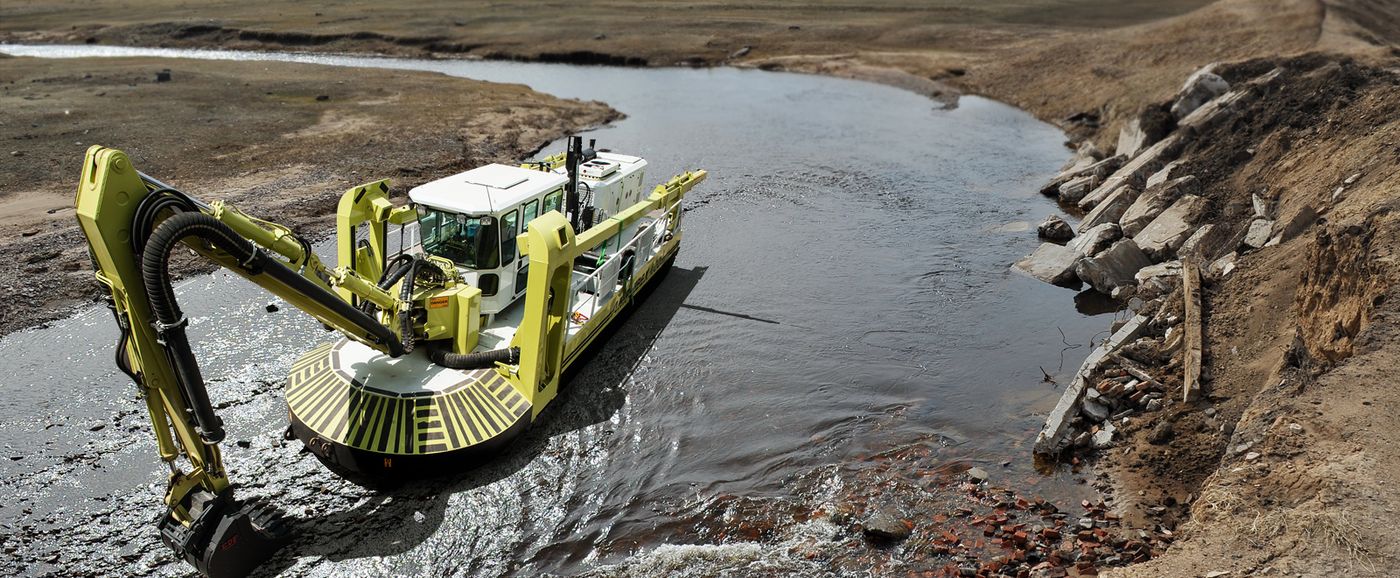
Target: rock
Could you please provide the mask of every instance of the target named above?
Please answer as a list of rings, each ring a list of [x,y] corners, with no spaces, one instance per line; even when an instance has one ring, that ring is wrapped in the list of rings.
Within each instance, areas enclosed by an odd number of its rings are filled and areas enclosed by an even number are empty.
[[[1134,157],[1148,145],[1146,132],[1143,130],[1140,119],[1134,119],[1121,129],[1116,146],[1115,153],[1130,158]]]
[[[1207,224],[1202,226],[1185,241],[1178,250],[1178,255],[1195,257],[1207,261],[1211,261],[1217,258],[1226,249],[1231,237],[1229,228],[1223,225]]]
[[[95,432],[100,431],[106,427],[106,424],[101,422],[96,422],[88,428],[90,432]]]
[[[33,264],[54,259],[61,255],[61,250],[47,250],[28,256],[25,260],[25,264]]]
[[[329,100],[330,99],[329,95],[322,94],[316,96],[315,99],[318,102],[324,102]]]
[[[1109,247],[1115,241],[1122,237],[1121,229],[1116,224],[1106,223],[1088,230],[1076,237],[1066,245],[1070,249],[1079,257],[1088,257],[1096,255]]]
[[[1107,249],[1095,256],[1082,259],[1076,264],[1075,272],[1081,281],[1087,283],[1099,292],[1109,294],[1119,287],[1136,284],[1135,274],[1145,267],[1152,265],[1151,261],[1132,239],[1121,239]]]
[[[1093,434],[1091,444],[1095,449],[1104,449],[1112,446],[1115,430],[1110,423]]]
[[[1243,240],[1243,245],[1251,249],[1258,249],[1264,247],[1270,237],[1275,222],[1264,219],[1255,219],[1251,223]]]
[[[1163,401],[1160,399],[1152,399],[1147,402],[1145,409],[1150,412],[1155,412],[1161,410],[1163,406]]]
[[[274,303],[270,303],[265,306],[265,311],[269,313],[275,312],[279,311],[279,307]]]
[[[1213,277],[1222,278],[1229,275],[1234,269],[1238,253],[1232,252],[1212,262],[1207,270]]]
[[[1086,210],[1093,209],[1123,187],[1128,186],[1134,187],[1139,191],[1143,189],[1148,176],[1162,169],[1165,164],[1174,160],[1187,143],[1187,138],[1179,131],[1171,134],[1142,152],[1105,179],[1100,186],[1080,200],[1079,207]]]
[[[1343,184],[1349,186],[1357,182],[1362,175],[1362,173],[1355,173],[1348,177],[1343,181]]]
[[[1144,283],[1156,277],[1179,277],[1181,273],[1182,264],[1180,260],[1174,260],[1148,266],[1138,271],[1135,275],[1135,280],[1140,284]]]
[[[1206,103],[1228,91],[1230,87],[1229,83],[1219,76],[1212,72],[1214,64],[1194,72],[1186,81],[1173,102],[1171,109],[1172,115],[1178,119],[1183,119]]]
[[[1183,169],[1181,161],[1172,161],[1164,166],[1162,169],[1150,175],[1146,180],[1144,184],[1144,189],[1151,188],[1184,175],[1181,174]]]
[[[1162,421],[1155,426],[1149,433],[1148,437],[1148,441],[1155,445],[1159,445],[1164,444],[1171,440],[1174,436],[1174,431],[1171,423],[1167,421]]]
[[[1197,195],[1200,191],[1199,181],[1193,176],[1184,176],[1145,190],[1124,212],[1119,220],[1125,235],[1132,237],[1136,235],[1176,201],[1184,195]]]
[[[1093,208],[1080,222],[1079,229],[1081,231],[1107,223],[1117,223],[1129,206],[1136,201],[1140,191],[1133,186],[1123,186],[1116,190]]]
[[[1044,243],[1033,253],[1014,264],[1014,268],[1044,282],[1064,286],[1075,286],[1078,282],[1074,272],[1074,267],[1079,257],[1074,251],[1066,247],[1052,243]]]
[[[1060,200],[1067,203],[1076,203],[1086,195],[1097,183],[1095,177],[1091,175],[1086,175],[1068,180],[1059,186],[1057,195]]]
[[[236,443],[237,447],[245,449],[250,448],[252,444],[250,440],[238,440],[234,443]]]
[[[18,150],[14,150],[9,154],[13,157],[19,157],[24,155],[23,151]]]
[[[730,58],[734,59],[741,58],[747,55],[752,51],[752,47],[748,45],[745,45],[730,55]]]
[[[1053,178],[1041,189],[1041,193],[1048,196],[1060,196],[1060,187],[1070,181],[1087,177],[1091,178],[1090,188],[1096,186],[1122,165],[1126,158],[1118,155],[1100,160],[1092,158],[1084,158],[1064,170]],[[1084,193],[1077,193],[1082,197]]]
[[[423,512],[419,511],[414,511],[413,518],[416,523],[422,523],[426,520],[426,516]]]
[[[1062,243],[1069,241],[1075,236],[1073,228],[1065,221],[1057,215],[1050,215],[1037,228],[1037,232],[1039,237],[1048,241]]]
[[[168,82],[172,80],[171,70],[165,69],[155,74],[155,82],[159,83],[164,82]]]
[[[863,522],[863,531],[867,537],[876,539],[889,540],[902,540],[910,536],[910,527],[895,512],[888,508],[879,508]]]
[[[1263,219],[1273,219],[1274,200],[1266,198],[1255,192],[1252,196],[1252,206],[1254,211],[1255,217]]]
[[[1244,458],[1247,461],[1252,461],[1257,459],[1262,455],[1257,452],[1248,452]]]
[[[1098,401],[1086,399],[1081,405],[1081,409],[1086,416],[1095,422],[1101,422],[1109,418],[1111,412],[1107,407]]]
[[[972,480],[979,483],[985,481],[989,478],[989,474],[983,469],[979,467],[974,467],[967,470],[967,473]]]
[[[1161,261],[1173,257],[1178,249],[1195,229],[1194,223],[1206,207],[1207,202],[1204,198],[1194,195],[1184,195],[1133,237],[1144,252],[1155,261]]]

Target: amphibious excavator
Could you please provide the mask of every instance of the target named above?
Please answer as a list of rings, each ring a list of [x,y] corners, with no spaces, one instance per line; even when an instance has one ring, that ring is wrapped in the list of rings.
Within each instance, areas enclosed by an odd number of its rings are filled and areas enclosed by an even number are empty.
[[[353,187],[341,196],[336,214],[336,268],[322,263],[308,240],[282,225],[245,214],[226,202],[204,202],[138,171],[124,152],[95,145],[88,150],[76,199],[78,220],[89,244],[96,273],[121,333],[114,358],[145,400],[160,457],[170,467],[164,514],[157,525],[163,542],[207,577],[245,576],[287,541],[290,532],[273,507],[236,498],[220,452],[225,434],[186,331],[189,321],[172,287],[169,259],[182,247],[245,278],[344,336],[308,350],[291,368],[285,390],[290,432],[331,471],[363,485],[377,486],[454,472],[473,465],[527,428],[559,391],[561,376],[629,305],[670,268],[681,242],[682,196],[707,176],[704,171],[685,172],[648,191],[642,189],[645,159],[583,147],[582,138],[572,137],[565,152],[518,166],[490,164],[412,188],[405,204],[392,203],[387,179]]]

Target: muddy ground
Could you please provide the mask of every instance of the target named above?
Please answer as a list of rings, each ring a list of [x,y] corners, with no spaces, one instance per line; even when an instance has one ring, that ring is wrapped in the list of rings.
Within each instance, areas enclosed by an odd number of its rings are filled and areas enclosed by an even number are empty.
[[[326,7],[266,3],[190,8],[150,1],[145,9],[93,9],[76,2],[6,3],[0,33],[8,40],[372,52],[647,65],[726,64],[821,73],[887,82],[949,101],[965,90],[1013,103],[1111,152],[1120,127],[1148,107],[1168,101],[1190,72],[1217,61],[1238,80],[1283,66],[1279,87],[1183,154],[1191,172],[1204,182],[1214,222],[1236,225],[1250,218],[1251,195],[1267,190],[1283,216],[1311,208],[1322,216],[1286,242],[1242,256],[1234,273],[1205,286],[1205,396],[1135,420],[1123,444],[1093,459],[1112,510],[1127,530],[1175,537],[1153,560],[1109,573],[1130,576],[1392,576],[1398,569],[1396,509],[1400,509],[1397,392],[1390,384],[1400,330],[1396,323],[1397,192],[1400,188],[1400,88],[1394,71],[1400,67],[1400,8],[1366,0],[1225,1],[1156,3],[1058,2],[1027,9],[1020,3],[984,3],[975,8],[892,2],[852,9],[829,3],[779,11],[764,3],[651,4],[552,19],[497,5],[435,6],[410,13],[352,3]],[[1168,423],[1173,435],[1146,439]]]
[[[0,269],[7,298],[0,308],[0,333],[55,319],[99,296],[72,208],[74,191],[86,148],[96,143],[125,149],[139,169],[200,198],[228,200],[253,215],[277,221],[313,237],[326,231],[340,194],[355,184],[391,177],[401,193],[421,182],[486,162],[518,160],[563,134],[618,118],[618,113],[601,103],[569,101],[531,91],[523,86],[479,82],[429,73],[364,70],[353,73],[311,65],[127,58],[61,59],[0,58],[0,159]],[[157,83],[156,73],[167,70],[171,80]]]

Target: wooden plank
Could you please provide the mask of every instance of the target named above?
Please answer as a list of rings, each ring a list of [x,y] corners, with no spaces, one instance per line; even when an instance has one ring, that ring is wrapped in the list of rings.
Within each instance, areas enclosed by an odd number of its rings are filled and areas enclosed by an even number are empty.
[[[1193,257],[1184,260],[1182,270],[1182,284],[1185,303],[1183,377],[1183,402],[1189,402],[1198,398],[1200,393],[1200,381],[1203,345],[1202,322],[1201,281],[1199,267],[1197,260]]]

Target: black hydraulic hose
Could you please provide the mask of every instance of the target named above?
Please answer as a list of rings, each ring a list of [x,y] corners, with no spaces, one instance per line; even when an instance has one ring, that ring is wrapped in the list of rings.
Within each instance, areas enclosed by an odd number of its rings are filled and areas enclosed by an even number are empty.
[[[401,286],[400,297],[401,302],[411,303],[415,282],[419,271],[419,267],[427,263],[424,259],[414,257],[406,267],[406,271],[403,275],[403,282]],[[399,312],[400,322],[400,335],[402,339],[403,348],[406,353],[412,352],[414,345],[413,318],[413,310]]]
[[[222,422],[214,412],[197,362],[191,350],[185,330],[187,322],[176,301],[169,273],[168,259],[175,247],[186,237],[199,237],[232,256],[244,270],[252,274],[268,275],[282,284],[330,309],[388,348],[391,356],[397,357],[403,353],[402,346],[391,330],[338,297],[272,258],[215,218],[199,212],[183,212],[166,219],[152,233],[144,248],[141,269],[147,297],[156,320],[158,340],[164,348],[195,420],[198,433],[206,443],[215,443],[225,438]]]
[[[400,254],[389,262],[377,285],[381,289],[387,290],[400,280],[407,274],[412,263],[417,258],[413,255],[407,254]],[[365,299],[360,305],[360,309],[368,314],[372,314],[375,306],[373,302]]]
[[[496,362],[510,364],[518,363],[520,351],[518,347],[514,347],[462,354],[454,353],[446,349],[429,345],[428,350],[429,357],[434,364],[453,369],[476,369],[493,367]]]
[[[154,191],[142,198],[133,215],[130,239],[133,250],[139,259],[142,255],[142,251],[151,233],[151,227],[155,224],[156,216],[162,211],[168,209],[175,212],[192,212],[197,210],[195,203],[190,197],[176,190],[167,188],[162,188]]]

